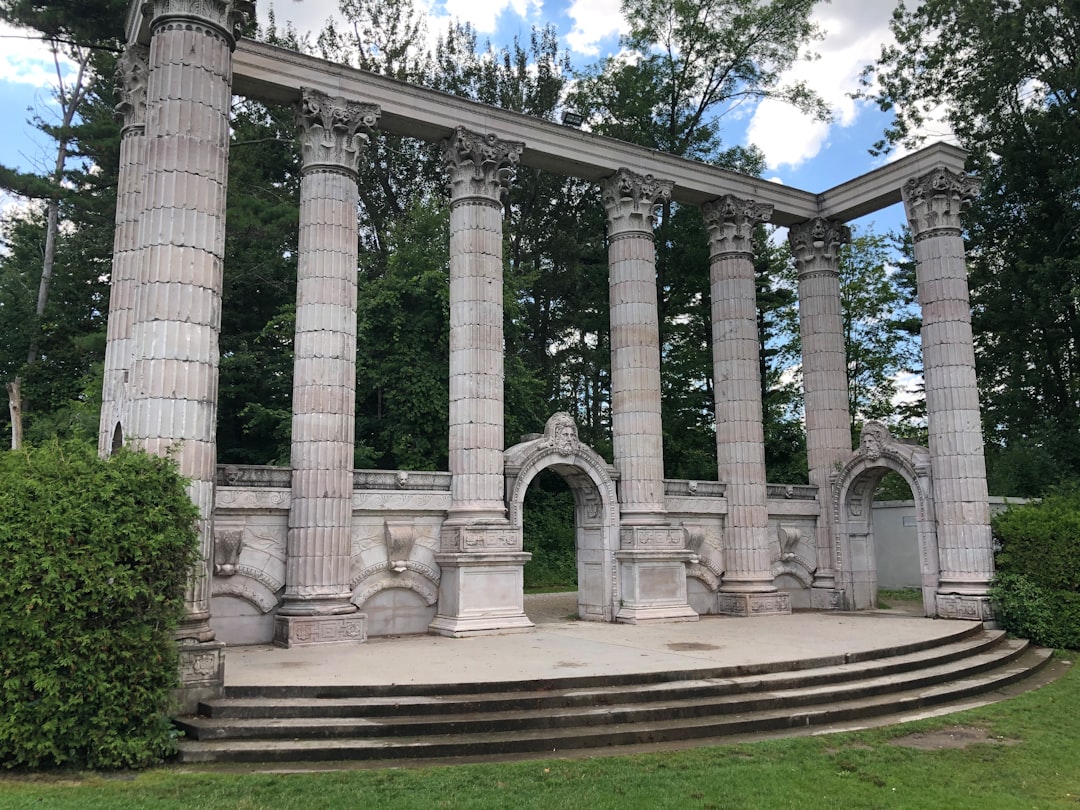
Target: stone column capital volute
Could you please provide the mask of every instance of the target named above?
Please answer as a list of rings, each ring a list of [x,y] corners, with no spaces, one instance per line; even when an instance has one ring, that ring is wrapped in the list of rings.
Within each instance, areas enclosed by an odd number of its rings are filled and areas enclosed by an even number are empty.
[[[628,232],[648,233],[651,238],[657,208],[663,203],[670,200],[673,182],[654,178],[651,174],[641,175],[621,167],[614,175],[600,181],[603,202],[608,223],[609,237]]]
[[[118,101],[114,108],[124,130],[144,128],[146,121],[147,97],[147,85],[149,70],[149,47],[133,43],[128,45],[117,62],[114,89]]]
[[[817,217],[806,222],[791,226],[788,235],[789,241],[797,266],[802,271],[804,264],[826,262],[835,264],[840,246],[851,242],[851,232],[849,227],[833,220]]]
[[[701,208],[708,235],[711,256],[734,253],[753,254],[752,239],[754,230],[757,225],[769,221],[773,212],[773,206],[730,195],[725,196],[705,203]]]
[[[498,204],[507,188],[519,163],[524,143],[501,140],[494,133],[480,134],[459,126],[451,137],[442,142],[443,163],[448,172],[451,197],[454,201],[472,198],[478,198]]]
[[[902,188],[902,196],[909,225],[915,240],[941,230],[959,232],[961,228],[961,214],[978,194],[981,184],[977,177],[953,172],[943,166],[923,175],[909,179]]]
[[[349,101],[340,97],[332,97],[309,88],[303,88],[301,100],[297,106],[297,122],[302,158],[302,172],[329,171],[344,172],[355,178],[357,174],[359,158],[367,142],[367,135],[358,131],[362,128],[370,130],[377,126],[381,111],[377,105]]]
[[[181,21],[197,20],[216,29],[229,42],[230,48],[234,48],[246,23],[255,16],[256,3],[252,0],[149,0],[142,5],[142,11],[152,29],[174,20]]]

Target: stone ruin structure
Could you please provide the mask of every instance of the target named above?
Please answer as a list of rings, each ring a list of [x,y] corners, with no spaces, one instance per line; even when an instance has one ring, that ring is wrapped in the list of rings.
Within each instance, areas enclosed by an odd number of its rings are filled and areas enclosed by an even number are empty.
[[[452,636],[530,628],[522,598],[522,508],[525,491],[538,471],[551,469],[565,478],[575,498],[580,619],[602,621],[685,621],[711,612],[749,617],[790,612],[793,607],[856,609],[874,606],[876,591],[870,500],[879,478],[892,469],[905,478],[916,499],[926,615],[988,619],[992,553],[960,213],[979,185],[963,172],[963,152],[940,144],[816,195],[238,38],[255,5],[244,0],[150,0],[132,4],[121,74],[123,136],[100,442],[103,454],[124,442],[160,454],[173,447],[200,513],[202,560],[189,579],[187,617],[179,633],[185,703],[221,690],[225,642],[306,645],[363,641],[369,635],[429,632]],[[381,131],[441,142],[451,197],[449,473],[353,470],[357,275],[357,169],[367,141]],[[503,419],[502,197],[519,163],[592,180],[602,187],[609,253],[613,463],[581,444],[571,417],[555,413],[541,433],[507,447]],[[302,154],[291,467],[217,467],[215,432],[230,102],[234,94],[295,106]],[[915,239],[930,447],[899,442],[881,424],[867,424],[858,448],[851,448],[837,260],[849,220],[902,200]],[[716,481],[664,480],[653,219],[658,204],[668,199],[701,208],[709,237],[717,450]],[[764,221],[787,227],[798,273],[810,486],[769,485],[765,477],[751,232]]]

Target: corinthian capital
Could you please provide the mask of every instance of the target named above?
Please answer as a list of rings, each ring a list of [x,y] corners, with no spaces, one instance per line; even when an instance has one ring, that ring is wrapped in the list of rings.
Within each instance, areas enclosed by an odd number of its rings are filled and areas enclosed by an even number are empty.
[[[851,241],[851,231],[846,225],[830,220],[818,217],[789,228],[789,242],[797,265],[801,272],[808,263],[823,261],[833,263],[837,259],[839,247]]]
[[[244,25],[255,16],[255,0],[149,0],[142,5],[142,13],[147,18],[152,29],[175,20],[189,21],[196,20],[214,28],[229,41],[230,47],[234,46],[240,37]]]
[[[299,130],[303,168],[305,172],[317,169],[343,171],[355,177],[360,156],[367,142],[367,135],[359,132],[361,128],[372,129],[377,125],[381,112],[377,105],[352,102],[340,97],[335,98],[308,88],[303,88],[301,100],[297,107],[297,121]]]
[[[772,215],[773,209],[772,205],[758,203],[753,200],[726,195],[718,199],[707,202],[701,208],[708,234],[711,255],[730,253],[752,253],[752,238],[754,229],[757,225],[768,221]]]
[[[621,167],[614,175],[600,182],[603,200],[609,228],[609,235],[632,231],[652,232],[657,207],[671,198],[672,181],[658,180],[651,175],[641,175]]]
[[[146,119],[146,98],[148,71],[149,49],[145,46],[133,43],[128,45],[117,63],[115,79],[115,94],[119,100],[114,109],[121,119],[123,128],[144,126]]]
[[[921,176],[910,180],[902,187],[902,195],[909,225],[916,240],[939,230],[959,231],[961,226],[960,215],[979,192],[980,182],[978,178],[968,175],[954,173],[943,166]]]
[[[499,202],[503,193],[507,189],[518,164],[525,144],[501,140],[494,134],[479,134],[459,126],[451,137],[442,143],[444,166],[448,169],[452,199],[456,200],[470,197],[478,197]]]

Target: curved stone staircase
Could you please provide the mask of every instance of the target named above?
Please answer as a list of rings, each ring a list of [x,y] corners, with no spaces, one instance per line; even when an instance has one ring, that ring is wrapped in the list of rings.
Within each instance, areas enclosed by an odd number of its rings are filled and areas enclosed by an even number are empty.
[[[198,715],[175,721],[185,735],[180,744],[180,762],[279,762],[498,757],[711,739],[758,733],[791,734],[794,730],[933,710],[998,691],[1040,670],[1050,659],[1050,652],[975,624],[942,638],[862,654],[776,664],[710,668],[676,672],[555,678],[529,681],[444,685],[229,687],[224,698],[201,703]]]

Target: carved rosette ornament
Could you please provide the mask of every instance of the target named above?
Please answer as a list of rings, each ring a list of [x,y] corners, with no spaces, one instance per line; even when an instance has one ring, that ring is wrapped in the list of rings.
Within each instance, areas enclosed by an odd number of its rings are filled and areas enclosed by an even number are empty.
[[[842,245],[851,242],[851,231],[847,226],[832,220],[818,217],[801,224],[791,226],[789,230],[789,241],[797,265],[801,271],[804,265],[815,260],[826,260],[831,263],[837,258],[839,249]]]
[[[443,163],[449,174],[449,182],[452,200],[479,198],[499,205],[519,163],[525,143],[500,140],[494,133],[480,134],[459,126],[451,137],[442,143]]]
[[[115,78],[115,91],[118,101],[114,109],[122,124],[124,130],[144,128],[146,121],[149,48],[138,44],[129,44],[117,63]]]
[[[736,253],[753,254],[752,237],[755,226],[769,221],[773,212],[773,206],[729,195],[725,195],[718,199],[707,202],[702,207],[702,213],[708,233],[711,255]]]
[[[673,182],[655,179],[651,174],[641,175],[621,167],[614,175],[600,182],[603,201],[609,227],[609,238],[628,232],[647,233],[651,238],[657,210],[665,202],[670,200]]]
[[[352,102],[340,97],[332,97],[309,88],[303,88],[301,100],[297,106],[297,120],[304,172],[319,171],[343,171],[353,178],[357,176],[359,159],[367,142],[367,136],[360,129],[373,130],[377,125],[382,111],[377,105]]]
[[[902,188],[902,195],[909,225],[916,240],[942,230],[961,231],[961,214],[978,194],[980,187],[979,179],[970,175],[958,174],[942,167],[919,177],[910,179]]]
[[[152,27],[156,28],[172,22],[188,22],[198,20],[215,29],[229,42],[230,48],[234,48],[246,23],[255,17],[255,2],[251,0],[150,0],[142,5],[142,12],[150,21]]]

